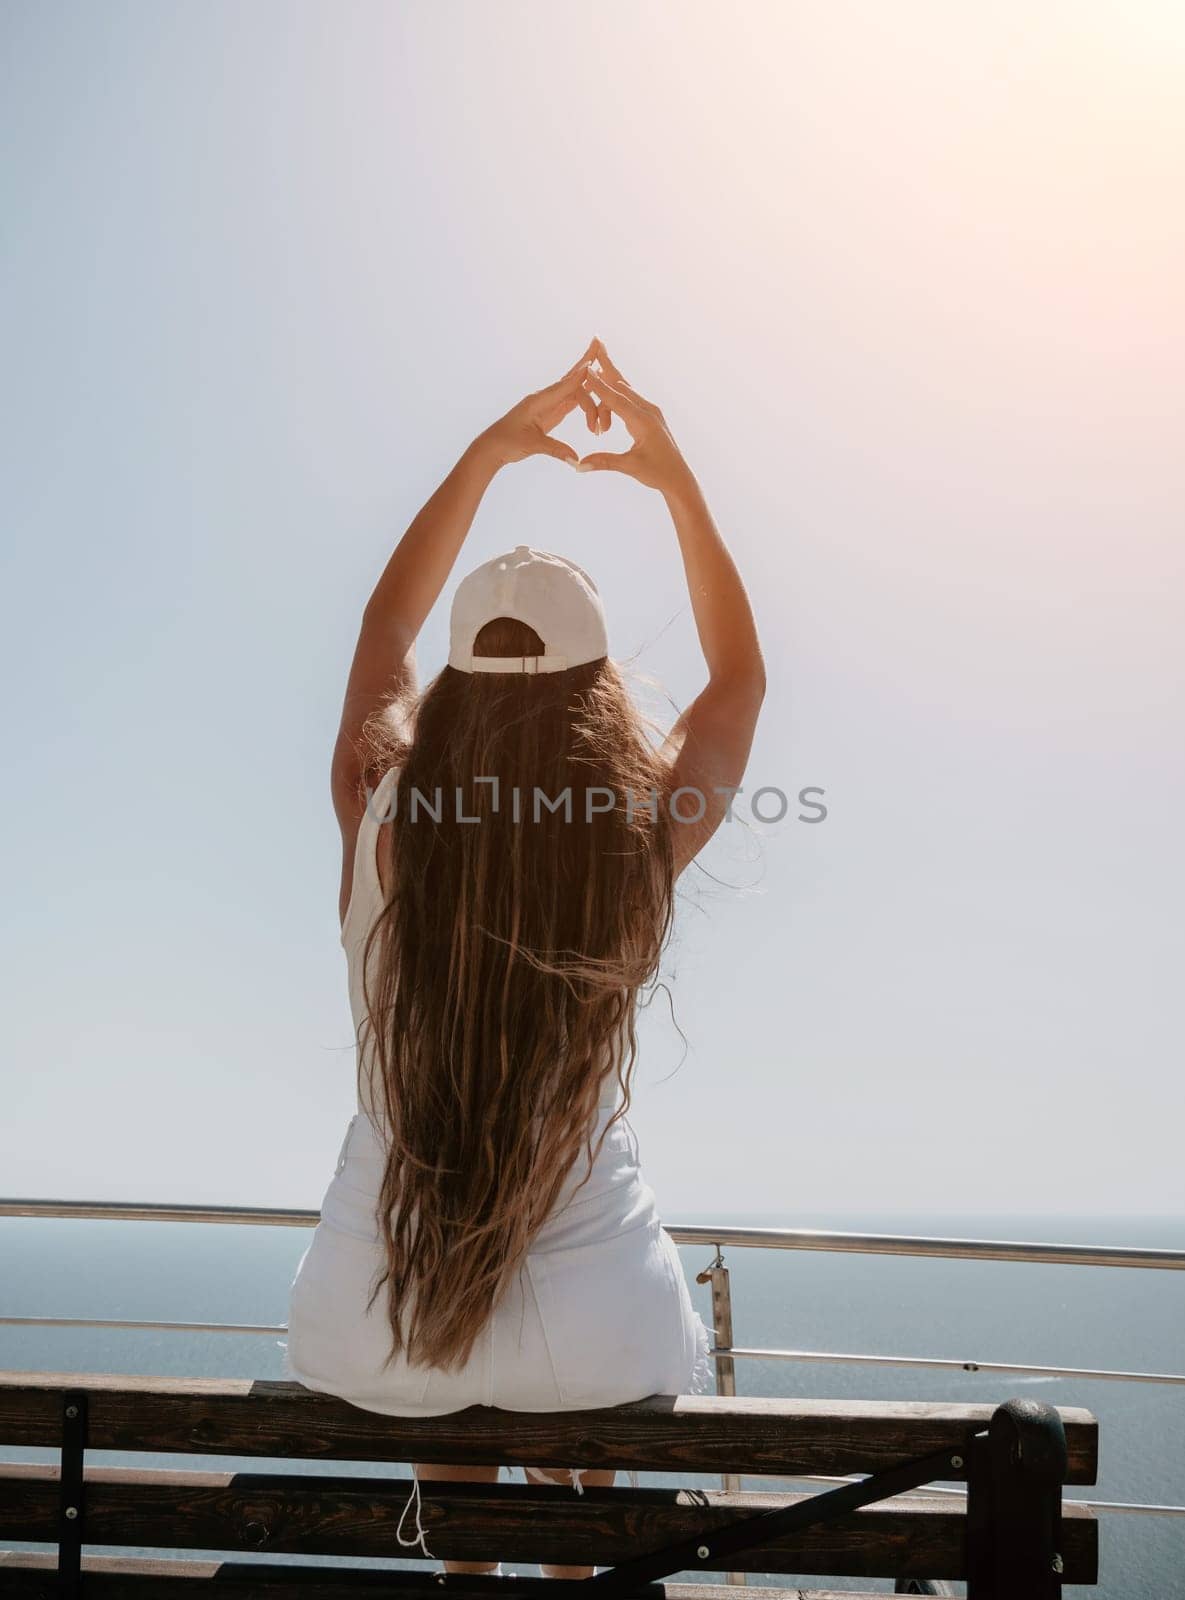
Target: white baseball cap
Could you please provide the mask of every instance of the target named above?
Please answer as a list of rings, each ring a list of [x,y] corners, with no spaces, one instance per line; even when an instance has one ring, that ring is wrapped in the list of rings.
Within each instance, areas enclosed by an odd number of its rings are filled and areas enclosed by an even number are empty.
[[[520,673],[547,673],[560,671],[600,659],[608,654],[606,621],[599,593],[589,575],[565,557],[521,545],[508,553],[494,558],[465,575],[458,587],[451,606],[449,665],[463,672]],[[473,655],[473,644],[483,625],[498,617],[510,617],[531,627],[544,642],[544,655],[511,657]]]

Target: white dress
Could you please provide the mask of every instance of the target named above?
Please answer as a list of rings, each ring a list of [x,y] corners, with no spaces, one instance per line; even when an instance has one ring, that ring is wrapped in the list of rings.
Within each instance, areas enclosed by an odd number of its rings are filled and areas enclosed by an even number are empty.
[[[402,1416],[440,1415],[475,1405],[544,1412],[612,1406],[654,1394],[701,1393],[714,1388],[708,1331],[691,1300],[676,1245],[662,1224],[653,1190],[642,1175],[635,1132],[625,1117],[609,1131],[588,1181],[569,1199],[589,1164],[583,1148],[550,1215],[535,1236],[522,1266],[479,1337],[468,1364],[460,1371],[410,1367],[403,1352],[384,1369],[390,1342],[386,1283],[367,1314],[366,1301],[386,1266],[375,1215],[385,1160],[381,1116],[369,1101],[361,1050],[356,1065],[357,1110],[349,1122],[315,1229],[291,1282],[285,1376],[371,1411]],[[358,830],[351,899],[342,932],[356,1033],[365,1015],[361,968],[365,936],[383,905],[375,851],[397,769],[390,769],[377,787]],[[610,1076],[593,1127],[593,1145],[619,1102],[617,1082]]]

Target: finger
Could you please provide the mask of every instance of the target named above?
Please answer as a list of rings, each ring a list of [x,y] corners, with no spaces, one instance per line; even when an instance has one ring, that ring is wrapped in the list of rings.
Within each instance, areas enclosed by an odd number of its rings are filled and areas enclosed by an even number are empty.
[[[591,385],[582,385],[582,393],[587,399],[586,414],[589,431],[598,436],[609,429],[611,425],[611,411],[607,405],[599,404],[592,398]],[[592,368],[590,360],[581,378],[594,380],[598,375]],[[590,346],[590,351],[595,352],[600,342],[595,337]]]
[[[598,436],[608,431],[612,423],[612,415],[610,407],[603,403],[599,404],[592,399],[590,395],[584,394],[584,400],[589,431]]]
[[[644,407],[638,398],[602,373],[591,372],[581,382],[581,386],[587,390],[594,390],[601,398],[602,402],[607,402],[612,410],[619,412],[624,418],[644,416]]]
[[[567,376],[584,368],[595,355],[599,340],[594,336],[581,356],[568,371]]]
[[[598,338],[594,338],[592,345],[594,356],[611,379],[623,384],[626,380],[609,355],[603,341]]]
[[[611,382],[617,384],[620,389],[638,402],[643,408],[647,408],[657,414],[659,409],[638,392],[621,373],[609,355],[602,341],[597,338],[594,342],[596,349],[596,357]]]
[[[534,419],[545,433],[552,429],[578,405],[583,409],[590,431],[596,432],[597,407],[595,401],[581,386],[583,377],[588,372],[587,365],[578,367],[535,397]]]
[[[622,376],[613,363],[601,339],[597,336],[593,341],[594,356],[601,368],[611,380],[623,383]],[[603,405],[598,408],[598,428],[594,431],[601,432],[608,431],[612,421],[610,407]],[[590,375],[594,380],[599,374],[590,368]]]
[[[605,452],[593,453],[578,460],[575,464],[577,471],[593,471],[604,470],[615,471],[636,477],[636,459],[634,450],[624,452]]]
[[[552,384],[547,386],[539,392],[544,398],[553,401],[563,400],[575,395],[583,379],[590,371],[588,359],[584,359]]]
[[[580,458],[574,449],[562,441],[544,435],[535,448],[533,453],[546,455],[575,467],[579,465]]]
[[[563,407],[556,415],[562,415],[571,409],[577,397],[580,383],[590,367],[592,344],[576,364],[558,379],[536,392],[535,399],[550,408]]]
[[[625,393],[632,397],[645,407],[650,403],[631,385],[613,361],[600,338],[593,341],[596,348],[596,359],[610,381],[615,384]]]
[[[598,408],[594,400],[582,389],[578,389],[578,397],[579,403],[584,411],[589,431],[595,434],[599,432],[598,423]]]
[[[611,426],[614,413],[620,416],[632,440],[638,441],[648,425],[645,407],[639,404],[625,391],[618,391],[605,382],[598,383],[599,374],[593,373],[586,387],[599,392],[598,416],[602,420],[598,432],[607,432]]]
[[[610,397],[613,392],[610,383],[599,374],[591,371],[581,385],[586,392],[596,391],[601,397],[597,405],[598,425],[596,432],[607,432],[611,428],[614,411],[619,414],[632,441],[638,441],[643,429],[638,419],[641,414],[637,407],[631,404],[629,396],[622,390],[623,401]]]

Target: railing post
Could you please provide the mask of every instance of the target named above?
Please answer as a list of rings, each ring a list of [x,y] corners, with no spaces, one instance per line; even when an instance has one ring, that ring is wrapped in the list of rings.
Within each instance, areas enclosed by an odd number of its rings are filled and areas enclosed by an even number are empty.
[[[1056,1408],[1043,1401],[1013,1398],[994,1409],[987,1432],[971,1440],[968,1476],[968,1600],[1060,1600],[1062,1593],[1062,1491],[1068,1463],[1064,1426]]]
[[[712,1320],[716,1344],[728,1348],[733,1346],[732,1308],[729,1269],[725,1266],[721,1249],[717,1244],[715,1260],[697,1276],[696,1282],[711,1284]],[[735,1361],[733,1357],[717,1356],[714,1362],[717,1395],[735,1397]]]
[[[711,1322],[715,1345],[731,1348],[733,1344],[732,1306],[729,1269],[725,1266],[721,1248],[717,1243],[715,1260],[696,1277],[698,1283],[709,1283],[711,1287],[712,1313]],[[735,1361],[733,1357],[716,1356],[714,1360],[716,1391],[719,1396],[735,1397]],[[740,1492],[741,1480],[737,1474],[725,1473],[721,1475],[723,1489],[727,1492]],[[730,1585],[744,1586],[748,1576],[741,1572],[728,1572],[725,1579]]]

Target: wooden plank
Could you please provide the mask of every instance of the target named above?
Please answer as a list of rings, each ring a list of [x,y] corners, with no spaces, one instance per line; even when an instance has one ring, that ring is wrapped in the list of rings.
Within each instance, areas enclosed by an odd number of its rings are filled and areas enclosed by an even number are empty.
[[[962,1455],[970,1435],[987,1428],[994,1404],[776,1399],[714,1396],[656,1396],[621,1406],[580,1411],[532,1413],[477,1406],[442,1416],[403,1418],[372,1412],[292,1382],[134,1377],[122,1374],[0,1373],[0,1444],[53,1447],[60,1440],[61,1392],[71,1387],[89,1395],[89,1448],[387,1462],[533,1464],[759,1476],[866,1473],[941,1449]],[[1069,1457],[1068,1483],[1094,1484],[1097,1476],[1097,1420],[1083,1407],[1062,1407]],[[943,1482],[966,1476],[953,1467]]]
[[[195,1585],[217,1583],[217,1600],[251,1600],[263,1593],[271,1600],[350,1600],[368,1590],[405,1600],[438,1600],[441,1590],[432,1573],[220,1562],[117,1558],[84,1554],[82,1564],[88,1600],[153,1600],[193,1594]],[[884,1591],[864,1592],[723,1585],[670,1583],[641,1585],[635,1592],[638,1600],[884,1600]],[[56,1566],[53,1556],[0,1553],[0,1588],[21,1600],[55,1600]],[[555,1595],[555,1580],[527,1575],[498,1579],[455,1574],[449,1576],[448,1592],[452,1600],[490,1600],[513,1587],[514,1595],[528,1594],[532,1600],[547,1600]]]
[[[193,1473],[92,1467],[86,1473],[86,1544],[338,1556],[400,1558],[394,1531],[409,1494],[410,1480],[255,1473]],[[688,1538],[705,1537],[726,1523],[812,1498],[811,1494],[588,1487],[582,1495],[565,1486],[422,1482],[420,1520],[434,1558],[610,1565]],[[703,1570],[879,1577],[923,1576],[959,1579],[966,1575],[966,1524],[964,1503],[945,1496],[897,1496],[857,1510],[833,1522],[783,1536],[756,1550],[708,1559]],[[54,1539],[58,1504],[56,1468],[37,1465],[18,1478],[8,1468],[0,1478],[0,1537],[42,1542]],[[1097,1523],[1089,1508],[1068,1502],[1063,1511],[1064,1582],[1094,1582],[1097,1575]]]

